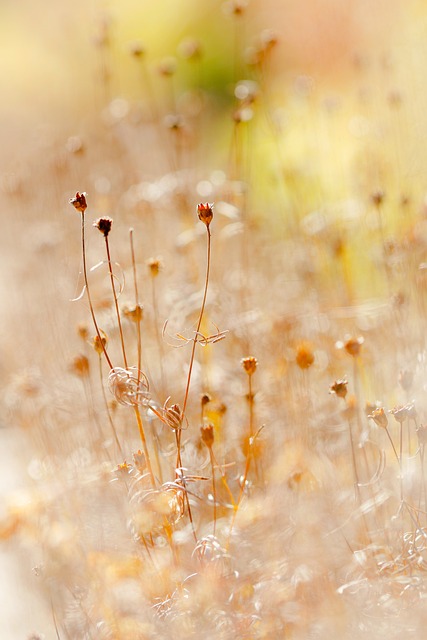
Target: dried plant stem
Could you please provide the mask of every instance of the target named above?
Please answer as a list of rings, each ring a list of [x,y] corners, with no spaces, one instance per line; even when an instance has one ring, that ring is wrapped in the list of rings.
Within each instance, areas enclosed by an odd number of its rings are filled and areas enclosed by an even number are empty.
[[[130,237],[131,256],[132,264],[134,285],[135,299],[135,305],[137,309],[139,306],[139,297],[137,281],[136,266],[134,246],[133,235],[134,231],[132,227],[129,231]],[[142,319],[138,318],[137,325],[137,357],[138,379],[138,385],[140,381],[141,364],[142,360],[142,351],[141,328],[141,320]]]
[[[212,483],[213,505],[213,514],[214,518],[213,529],[213,535],[216,536],[217,508],[216,486],[215,481],[215,463],[214,465],[215,460],[213,452],[212,446],[208,447],[209,452],[210,462],[212,473]]]
[[[125,348],[124,342],[124,338],[121,320],[118,304],[117,294],[115,285],[110,252],[108,237],[109,236],[105,235],[105,242],[107,257],[110,278],[113,296],[114,302],[117,318],[119,330],[122,351],[124,363],[124,367],[127,369],[128,367]]]
[[[184,398],[182,412],[183,416],[185,415],[188,399],[195,353],[196,345],[203,317],[206,302],[210,271],[211,251],[211,234],[209,226],[206,226],[207,232],[207,263],[203,299],[197,324],[195,335],[193,342],[187,379],[187,383]]]
[[[81,216],[82,223],[81,226],[82,258],[83,262],[83,271],[84,279],[89,306],[92,318],[99,342],[102,347],[103,352],[109,366],[112,370],[113,366],[106,349],[96,318],[91,298],[87,274],[86,258],[85,239],[85,215],[82,211]]]
[[[161,388],[163,393],[165,389],[165,379],[163,363],[164,357],[163,341],[162,341],[159,330],[159,323],[158,321],[159,317],[156,290],[155,279],[157,278],[152,277],[151,280],[153,316],[157,347],[158,347],[159,363],[160,368]]]
[[[236,507],[236,503],[234,499],[233,495],[227,481],[225,473],[222,466],[219,464],[212,449],[212,452],[213,460],[216,466],[219,470],[220,472],[222,482],[230,498],[231,503],[234,509]]]
[[[151,483],[154,489],[156,487],[156,483],[155,478],[153,472],[146,440],[141,414],[138,406],[134,406],[134,411],[136,418],[137,422],[145,460],[147,466],[147,470],[150,476]]]
[[[104,386],[103,374],[102,369],[102,365],[101,354],[99,354],[99,366],[101,386],[104,402],[106,409],[108,418],[112,431],[114,439],[117,445],[119,451],[122,458],[124,457],[123,451],[120,443],[111,413],[109,408]]]
[[[234,505],[234,510],[229,532],[228,546],[230,542],[233,528],[234,528],[236,517],[242,501],[249,472],[250,467],[251,451],[252,446],[254,438],[252,436],[248,443],[248,450],[246,458],[245,468],[243,476],[241,479],[241,484],[239,496],[237,501]]]

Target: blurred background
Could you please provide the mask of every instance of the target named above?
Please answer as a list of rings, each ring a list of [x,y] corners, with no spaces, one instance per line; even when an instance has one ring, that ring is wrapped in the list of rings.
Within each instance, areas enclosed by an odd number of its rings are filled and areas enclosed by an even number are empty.
[[[78,245],[61,240],[60,252],[50,257],[46,253],[55,242],[69,198],[77,189],[92,191],[109,214],[120,197],[121,182],[114,177],[120,171],[111,159],[123,152],[104,128],[114,122],[146,123],[135,145],[140,153],[135,173],[151,179],[164,170],[161,159],[156,165],[156,141],[150,133],[150,118],[164,119],[176,110],[202,119],[203,135],[198,158],[200,173],[227,168],[236,81],[254,79],[250,62],[261,34],[270,29],[278,41],[264,74],[257,78],[267,114],[251,138],[254,155],[250,171],[255,219],[282,228],[279,198],[295,199],[298,221],[314,227],[319,219],[308,216],[326,203],[331,209],[344,199],[365,198],[385,184],[395,204],[405,198],[423,204],[425,188],[427,113],[425,70],[427,47],[427,9],[421,0],[253,0],[242,4],[246,18],[236,25],[232,3],[215,0],[124,0],[107,2],[36,0],[2,0],[0,4],[0,178],[1,254],[0,287],[0,385],[7,390],[21,371],[35,367],[42,377],[49,369],[64,338],[64,317],[75,277]],[[50,605],[41,595],[37,581],[38,553],[30,546],[23,551],[3,530],[4,544],[0,549],[0,573],[4,576],[0,625],[1,640],[28,638],[40,628],[48,639],[55,636]],[[27,433],[16,427],[9,394],[4,393],[0,437],[0,512],[4,517],[10,503],[29,482],[28,469],[32,445]],[[384,283],[360,267],[355,286],[361,297],[377,294]],[[411,214],[402,223],[402,210],[396,205],[390,214],[389,227],[410,234]],[[210,94],[209,107],[205,114],[191,92],[200,89]],[[87,147],[87,173],[73,160]],[[167,84],[169,72],[177,63],[173,89]],[[132,132],[123,127],[128,146],[132,149]],[[285,191],[277,192],[278,174],[284,179]]]

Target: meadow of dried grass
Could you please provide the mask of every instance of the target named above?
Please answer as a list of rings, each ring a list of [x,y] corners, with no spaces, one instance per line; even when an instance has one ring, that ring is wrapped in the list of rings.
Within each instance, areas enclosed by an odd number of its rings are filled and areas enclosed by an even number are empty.
[[[4,639],[288,638],[294,640],[422,637],[427,618],[427,496],[425,472],[426,273],[427,225],[424,178],[425,90],[422,85],[426,15],[420,2],[357,2],[344,9],[337,0],[299,2],[193,2],[122,2],[102,10],[77,3],[60,9],[46,0],[38,4],[4,5],[5,86],[11,98],[1,105],[2,315],[0,340],[2,384],[0,566],[4,576],[0,632]],[[48,17],[37,31],[32,27],[43,9]]]

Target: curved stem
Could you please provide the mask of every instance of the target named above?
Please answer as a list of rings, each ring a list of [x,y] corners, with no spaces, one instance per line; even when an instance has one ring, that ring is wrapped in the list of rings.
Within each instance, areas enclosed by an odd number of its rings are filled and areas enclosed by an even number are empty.
[[[109,272],[114,301],[118,323],[123,357],[124,361],[124,365],[127,370],[128,367],[124,342],[124,338],[119,310],[116,290],[115,286],[110,253],[108,238],[108,236],[105,236],[105,241]]]
[[[191,379],[198,333],[199,333],[203,317],[206,301],[210,270],[211,239],[211,235],[209,226],[207,226],[207,264],[205,282],[203,299],[201,308],[196,329],[196,334],[193,340],[193,343],[188,373],[187,382],[182,412],[184,417],[188,400]]]
[[[90,309],[91,314],[94,325],[100,344],[102,347],[104,355],[109,365],[110,369],[114,369],[105,347],[104,341],[101,335],[97,322],[95,315],[91,298],[89,286],[88,282],[86,261],[85,240],[85,219],[84,212],[82,212],[81,217],[82,223],[81,230],[82,246],[83,268],[83,272],[85,285]]]

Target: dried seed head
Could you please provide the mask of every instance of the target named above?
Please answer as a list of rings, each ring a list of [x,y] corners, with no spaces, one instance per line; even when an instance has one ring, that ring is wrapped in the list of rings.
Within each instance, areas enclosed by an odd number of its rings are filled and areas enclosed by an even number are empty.
[[[354,357],[356,357],[360,354],[361,347],[364,341],[364,338],[360,336],[361,337],[355,338],[348,338],[344,344],[344,347],[348,354]]]
[[[73,359],[71,366],[71,371],[76,375],[83,378],[88,376],[89,372],[89,362],[88,358],[84,355],[78,355]]]
[[[404,391],[408,391],[412,388],[414,376],[413,372],[408,370],[403,370],[398,373],[400,374],[399,375],[398,380],[400,385]]]
[[[110,370],[108,381],[109,388],[117,402],[122,405],[133,406],[141,405],[145,406],[149,405],[151,397],[149,390],[149,385],[148,380],[144,373],[135,367],[130,367],[126,369],[120,367],[116,367]]]
[[[80,338],[85,341],[89,340],[88,339],[89,333],[88,328],[86,324],[80,323],[77,327],[77,333]]]
[[[376,189],[371,195],[371,199],[373,203],[376,207],[379,207],[382,203],[384,199],[385,196],[384,191],[380,190],[382,189]]]
[[[167,425],[172,429],[175,430],[181,429],[182,425],[183,415],[180,407],[178,404],[174,404],[168,407],[166,403],[163,407],[163,416]]]
[[[141,322],[143,318],[143,306],[139,304],[138,304],[131,308],[125,307],[123,309],[123,314],[131,321],[137,323]]]
[[[113,220],[109,217],[104,217],[97,219],[93,224],[93,226],[97,228],[102,234],[103,232],[104,237],[108,237],[109,234],[112,226]]]
[[[145,470],[146,466],[146,459],[144,453],[140,450],[137,451],[137,452],[133,454],[133,458],[134,464],[136,469],[142,473]]]
[[[145,54],[145,49],[141,42],[137,41],[139,42],[134,42],[130,44],[129,48],[130,54],[134,57],[139,59],[140,58]]]
[[[243,367],[243,368],[249,376],[252,376],[255,372],[257,368],[258,362],[256,358],[252,356],[250,356],[241,359],[241,363]]]
[[[392,409],[388,412],[393,415],[396,420],[399,424],[402,424],[408,416],[407,415],[407,411],[406,407],[401,405],[397,405]]]
[[[202,223],[203,222],[208,228],[213,218],[213,203],[200,203],[197,207],[197,211],[199,219]]]
[[[201,426],[200,430],[201,432],[201,438],[204,443],[209,449],[213,446],[214,440],[214,427],[211,423],[207,425]]]
[[[75,197],[70,199],[69,202],[74,206],[76,210],[83,214],[87,208],[86,195],[87,195],[85,192],[81,193],[77,192]]]
[[[314,362],[314,354],[311,346],[308,342],[303,342],[298,346],[296,354],[296,362],[299,367],[304,370],[310,368]]]
[[[386,429],[388,425],[388,419],[386,414],[384,408],[381,407],[374,410],[368,417],[374,420],[375,423],[381,428]]]
[[[345,399],[345,398],[347,394],[347,389],[348,381],[344,379],[340,380],[338,380],[333,383],[330,387],[330,391],[329,392],[336,395],[341,398]]]
[[[211,400],[211,396],[209,394],[205,393],[203,394],[202,394],[200,399],[202,407],[206,406]]]
[[[150,271],[150,273],[152,277],[156,277],[159,273],[162,267],[162,261],[161,257],[154,258],[152,257],[146,261],[146,263]]]
[[[95,335],[92,339],[92,346],[94,349],[98,354],[102,354],[106,348],[108,342],[108,338],[106,334],[101,330],[100,329],[100,334],[101,338],[97,335]]]

